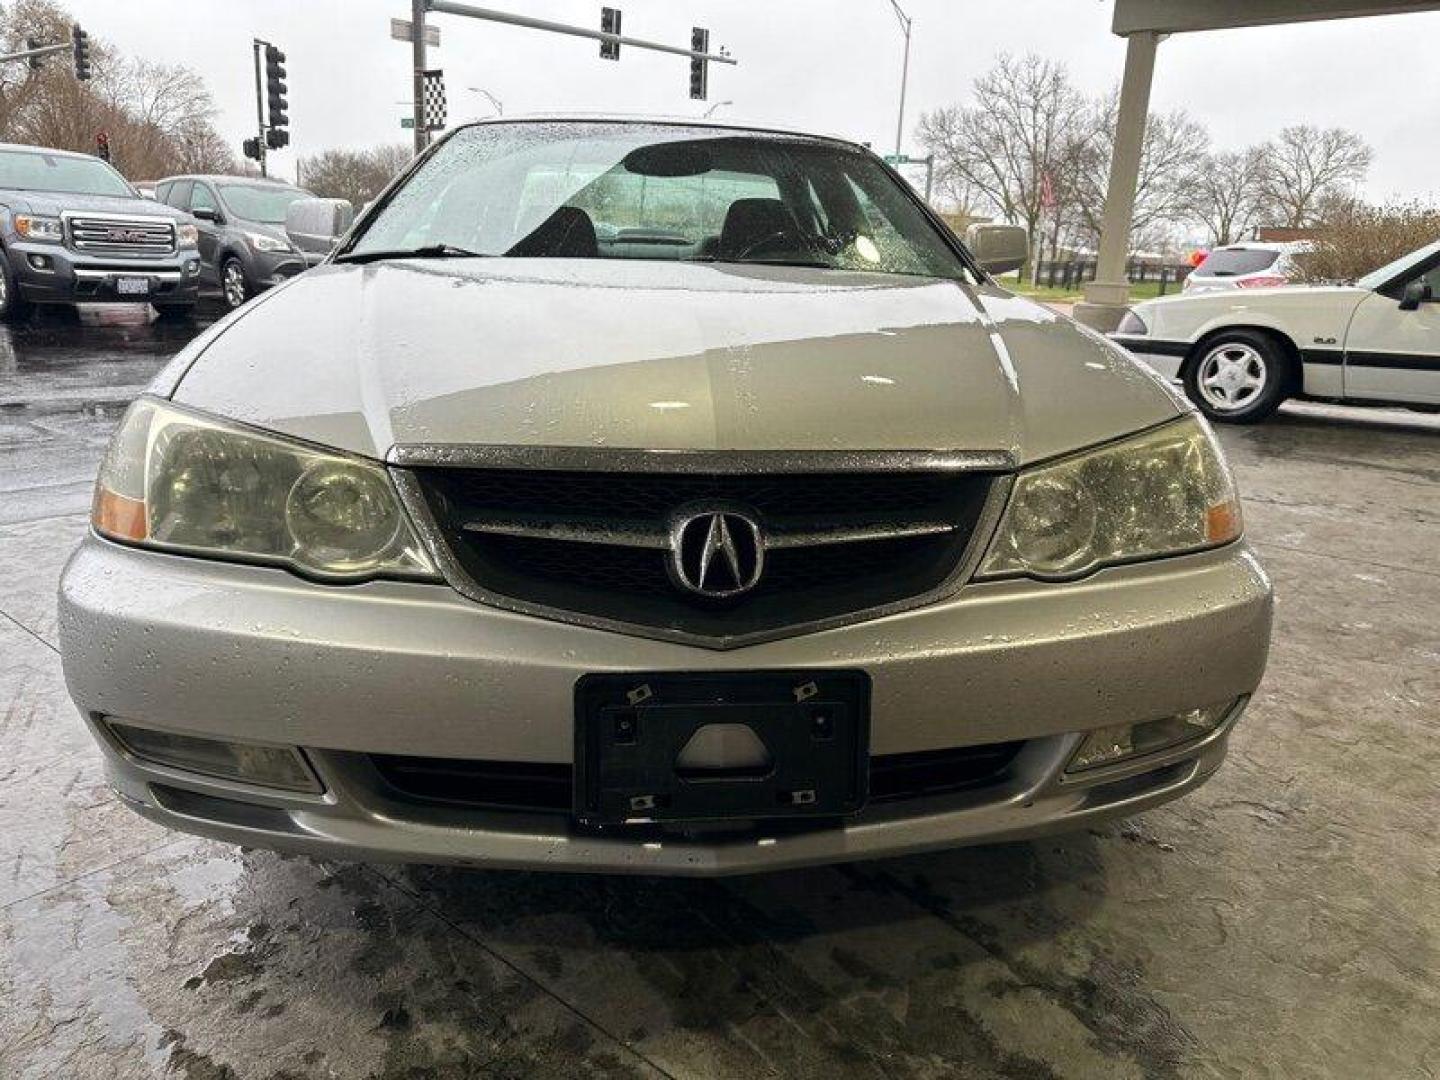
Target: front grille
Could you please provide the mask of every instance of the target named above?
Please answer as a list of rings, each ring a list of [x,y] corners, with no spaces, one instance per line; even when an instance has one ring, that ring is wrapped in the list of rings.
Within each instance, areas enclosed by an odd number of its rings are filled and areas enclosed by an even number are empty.
[[[383,755],[371,755],[369,760],[395,799],[416,805],[473,810],[538,812],[568,814],[572,807],[573,771],[571,765]],[[916,753],[876,756],[870,762],[870,803],[891,802],[942,795],[987,786],[1001,780],[1025,743],[1017,741]]]
[[[171,254],[176,250],[175,224],[166,220],[113,218],[94,216],[71,216],[67,220],[71,245],[75,250],[98,255],[120,255],[159,256]]]
[[[904,606],[932,596],[953,582],[962,564],[994,481],[994,474],[937,469],[896,472],[674,473],[421,466],[409,473],[411,489],[431,522],[451,584],[474,598],[547,614],[724,647]],[[764,540],[764,567],[757,585],[739,596],[723,599],[698,596],[676,583],[670,532],[687,511],[735,507],[759,524]]]

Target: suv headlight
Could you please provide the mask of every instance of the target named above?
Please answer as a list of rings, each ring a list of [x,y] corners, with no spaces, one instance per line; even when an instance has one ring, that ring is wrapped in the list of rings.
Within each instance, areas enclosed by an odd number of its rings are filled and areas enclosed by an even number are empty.
[[[189,412],[154,399],[141,398],[128,409],[101,466],[91,519],[98,534],[121,542],[189,554],[279,564],[305,575],[329,580],[354,581],[379,576],[434,579],[438,576],[404,513],[385,468],[370,461],[322,451]]]
[[[1234,484],[1211,430],[1200,417],[1193,415],[1135,437],[1020,474],[978,576],[984,578],[1024,575],[1045,579],[1073,578],[1107,565],[1191,552],[1228,543],[1242,535],[1241,508]]]
[[[59,218],[18,214],[13,219],[16,232],[23,239],[31,241],[59,242],[63,240],[63,227]]]
[[[193,248],[198,246],[198,229],[196,225],[188,223],[177,223],[176,230],[177,245],[182,248]]]
[[[261,233],[245,232],[246,241],[257,251],[264,252],[287,252],[291,250],[291,246],[288,241],[278,239]]]

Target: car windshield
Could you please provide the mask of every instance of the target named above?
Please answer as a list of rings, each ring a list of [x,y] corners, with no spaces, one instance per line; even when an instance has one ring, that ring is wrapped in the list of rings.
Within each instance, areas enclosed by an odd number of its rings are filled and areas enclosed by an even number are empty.
[[[875,158],[857,149],[819,139],[673,125],[606,122],[521,122],[479,125],[459,130],[392,196],[345,253],[349,257],[414,252],[520,257],[635,259],[814,266],[833,269],[958,278],[967,276],[964,264],[919,207]]]
[[[1356,280],[1355,284],[1359,287],[1371,290],[1381,288],[1404,272],[1410,265],[1424,261],[1440,253],[1440,240],[1420,249],[1409,253],[1372,271]]]
[[[1242,248],[1222,248],[1212,251],[1196,268],[1194,274],[1221,277],[1238,276],[1258,272],[1269,268],[1279,260],[1280,252],[1273,250]]]
[[[40,152],[7,150],[0,152],[0,188],[46,191],[74,194],[125,197],[134,197],[133,191],[114,169],[97,159],[56,155]]]
[[[288,207],[297,200],[314,197],[308,192],[300,189],[271,185],[230,183],[219,185],[219,190],[226,205],[235,216],[244,220],[280,225],[284,224]]]

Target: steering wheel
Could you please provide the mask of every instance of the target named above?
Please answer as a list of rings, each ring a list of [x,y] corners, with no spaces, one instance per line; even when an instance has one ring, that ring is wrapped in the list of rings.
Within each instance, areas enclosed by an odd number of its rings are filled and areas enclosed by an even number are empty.
[[[791,238],[791,231],[787,229],[781,229],[756,239],[732,256],[737,260],[743,260],[754,254],[759,250],[778,243],[789,242]]]

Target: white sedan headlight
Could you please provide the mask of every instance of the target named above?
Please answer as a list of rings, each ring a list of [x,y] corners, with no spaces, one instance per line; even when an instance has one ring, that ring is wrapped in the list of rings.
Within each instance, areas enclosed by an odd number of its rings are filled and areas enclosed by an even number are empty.
[[[101,465],[91,521],[98,534],[118,541],[182,553],[276,564],[322,579],[352,581],[379,576],[434,579],[437,575],[403,510],[385,468],[370,461],[333,454],[192,413],[154,399],[142,398],[129,408]]]
[[[1074,578],[1103,566],[1201,550],[1234,541],[1243,531],[1240,505],[1233,481],[1212,433],[1201,417],[1191,416],[1123,441],[1020,473],[978,577],[989,578],[1025,575],[1045,579]]]

